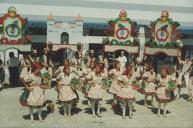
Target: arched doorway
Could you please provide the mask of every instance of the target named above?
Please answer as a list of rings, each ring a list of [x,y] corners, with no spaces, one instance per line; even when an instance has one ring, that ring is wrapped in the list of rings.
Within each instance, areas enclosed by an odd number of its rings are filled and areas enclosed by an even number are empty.
[[[61,35],[61,44],[69,44],[69,34],[67,32],[63,32]]]

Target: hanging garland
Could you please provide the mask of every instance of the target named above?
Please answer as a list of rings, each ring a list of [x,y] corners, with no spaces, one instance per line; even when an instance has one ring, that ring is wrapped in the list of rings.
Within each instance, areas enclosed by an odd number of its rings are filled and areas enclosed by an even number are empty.
[[[166,42],[165,46],[164,44],[158,44],[158,42],[157,42],[153,40],[154,41],[148,41],[144,44],[147,46],[154,48],[180,48],[183,46],[178,42]]]

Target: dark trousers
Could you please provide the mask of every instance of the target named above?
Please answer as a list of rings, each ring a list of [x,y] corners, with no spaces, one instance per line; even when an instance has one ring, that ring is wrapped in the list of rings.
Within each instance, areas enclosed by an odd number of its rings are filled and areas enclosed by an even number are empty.
[[[0,68],[0,84],[4,82],[5,80],[5,72],[4,68]]]
[[[9,80],[10,84],[12,87],[19,86],[19,77],[20,79],[19,74],[19,67],[9,67],[9,72],[10,76]]]

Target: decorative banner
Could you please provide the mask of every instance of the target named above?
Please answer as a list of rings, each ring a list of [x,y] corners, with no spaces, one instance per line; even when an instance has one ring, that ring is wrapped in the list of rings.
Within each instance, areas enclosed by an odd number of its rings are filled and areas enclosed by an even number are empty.
[[[124,45],[131,46],[134,41],[134,37],[132,37],[132,35],[134,32],[136,28],[137,23],[133,21],[128,18],[127,17],[127,12],[124,10],[122,10],[119,14],[119,18],[114,19],[116,20],[109,21],[109,24],[113,29],[114,30],[113,35],[114,36],[112,40],[111,41],[112,44],[119,45]]]
[[[131,24],[127,21],[118,21],[115,26],[115,29],[114,38],[120,42],[124,42],[128,40],[129,40],[129,39],[131,32]]]
[[[4,38],[8,38],[10,40],[17,40],[21,38],[22,34],[22,29],[21,31],[22,27],[22,23],[21,20],[17,17],[6,17],[8,18],[4,19],[3,26],[4,30],[3,28],[3,34]]]
[[[104,47],[104,51],[109,52],[114,52],[118,50],[122,50],[126,51],[130,53],[138,53],[138,47],[134,47],[124,46],[115,46],[109,45],[105,45]]]
[[[77,51],[77,45],[52,45],[52,50],[55,51],[62,49],[68,49],[73,51]]]
[[[4,51],[8,49],[16,49],[20,51],[26,52],[31,51],[31,45],[0,45],[0,51]]]
[[[173,49],[159,48],[155,48],[145,47],[145,54],[150,55],[156,55],[158,53],[164,53],[168,55],[169,56],[177,56],[175,57],[181,56],[181,50],[179,49]]]
[[[146,42],[146,45],[155,48],[179,48],[183,46],[182,41],[181,43],[179,33],[176,29],[180,24],[178,22],[174,21],[170,18],[169,17],[169,13],[167,11],[163,11],[161,14],[161,18],[158,18],[156,21],[152,22],[151,27],[152,27],[151,29],[152,41]]]
[[[155,26],[155,34],[154,32],[155,36],[155,41],[159,43],[159,44],[163,44],[164,46],[167,42],[171,42],[171,33],[172,29],[171,28],[171,23],[170,25],[168,21],[166,22],[164,22],[158,21],[156,25]]]
[[[11,6],[10,8],[9,6],[8,13],[4,14],[0,19],[2,22],[0,23],[3,27],[3,34],[0,40],[1,43],[7,45],[7,44],[12,45],[20,44],[20,45],[25,43],[26,42],[30,42],[32,41],[25,37],[24,36],[24,30],[26,23],[26,19],[24,19],[18,14],[16,14],[17,12],[15,7]]]

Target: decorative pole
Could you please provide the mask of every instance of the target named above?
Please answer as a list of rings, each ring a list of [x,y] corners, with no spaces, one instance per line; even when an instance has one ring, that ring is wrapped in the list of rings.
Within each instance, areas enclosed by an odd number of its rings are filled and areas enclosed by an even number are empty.
[[[139,38],[138,36],[139,40],[139,45],[140,43],[139,51],[139,55],[140,61],[142,61],[144,56],[145,42],[145,31],[143,26],[141,26],[139,30]]]

